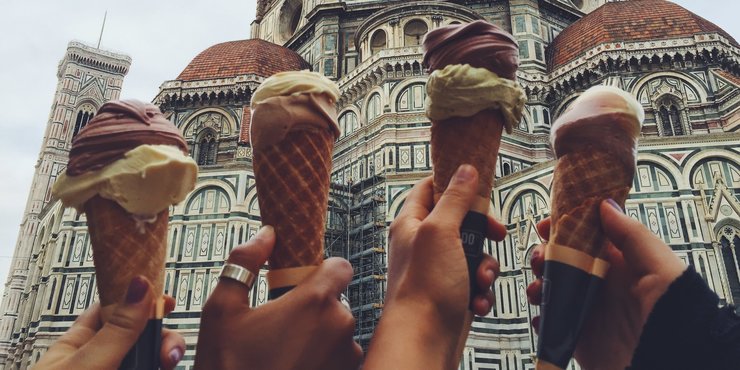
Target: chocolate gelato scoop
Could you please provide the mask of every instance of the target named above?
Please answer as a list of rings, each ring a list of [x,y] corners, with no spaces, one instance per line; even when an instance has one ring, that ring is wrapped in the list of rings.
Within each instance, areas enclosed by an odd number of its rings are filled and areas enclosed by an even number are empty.
[[[165,117],[155,105],[135,100],[122,100],[105,103],[99,110],[97,114],[79,134],[73,139],[67,171],[68,176],[77,176],[87,172],[98,170],[111,163],[124,157],[125,153],[141,145],[166,145],[178,147],[183,153],[188,154],[188,148],[178,129],[169,121]]]
[[[519,63],[517,42],[511,35],[497,26],[481,20],[463,25],[453,25],[439,28],[428,33],[423,43],[425,54],[423,63],[431,72],[449,65],[458,64],[468,64],[474,67],[487,69],[506,79],[516,80],[516,73]]]

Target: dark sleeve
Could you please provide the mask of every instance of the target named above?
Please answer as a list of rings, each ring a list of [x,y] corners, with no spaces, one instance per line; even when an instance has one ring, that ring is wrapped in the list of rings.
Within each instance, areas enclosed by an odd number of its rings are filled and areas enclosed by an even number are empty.
[[[719,308],[719,297],[711,291],[703,279],[691,267],[674,282],[656,304],[646,323],[632,361],[631,370],[681,369],[707,369],[718,370],[731,369],[735,370],[740,369],[740,318],[736,315],[732,306]]]

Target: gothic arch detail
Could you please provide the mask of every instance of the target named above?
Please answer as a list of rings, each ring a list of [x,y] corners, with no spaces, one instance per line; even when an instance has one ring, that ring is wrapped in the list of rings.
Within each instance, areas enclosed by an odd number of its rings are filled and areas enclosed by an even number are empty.
[[[637,193],[644,192],[655,192],[674,191],[678,190],[678,184],[675,178],[669,170],[667,170],[661,165],[650,161],[640,160],[638,163],[633,185],[633,192]]]
[[[94,116],[98,109],[92,104],[87,102],[82,104],[78,107],[75,116],[75,123],[73,129],[72,137],[75,137],[89,122]]]
[[[690,126],[688,123],[688,117],[683,104],[679,97],[669,94],[665,94],[656,100],[654,107],[658,129],[660,136],[682,136],[690,134]]]
[[[200,133],[196,139],[193,151],[193,156],[199,166],[212,165],[217,164],[217,159],[218,145],[219,143],[217,134],[214,130],[207,128]]]
[[[348,110],[341,114],[338,121],[341,133],[341,137],[349,135],[359,128],[360,126],[357,114],[353,110]]]
[[[715,180],[715,176],[720,176],[726,185],[731,188],[740,187],[740,167],[737,162],[723,158],[717,157],[707,157],[698,162],[691,169],[689,180],[690,179],[692,188],[704,187],[706,189],[714,187]]]
[[[422,83],[416,83],[418,84],[413,84],[406,87],[399,93],[396,103],[396,111],[400,112],[415,111],[423,110],[425,105],[426,93],[426,84]]]
[[[231,208],[231,202],[228,193],[219,187],[211,186],[199,190],[190,196],[186,203],[185,214],[187,215],[210,214],[218,214],[229,213]]]
[[[721,255],[720,263],[725,269],[729,291],[733,301],[736,305],[740,304],[740,231],[734,225],[725,225],[719,229],[718,236],[719,247]]]
[[[366,121],[368,124],[375,119],[381,115],[383,110],[383,106],[381,97],[379,93],[373,93],[368,99],[366,106]]]

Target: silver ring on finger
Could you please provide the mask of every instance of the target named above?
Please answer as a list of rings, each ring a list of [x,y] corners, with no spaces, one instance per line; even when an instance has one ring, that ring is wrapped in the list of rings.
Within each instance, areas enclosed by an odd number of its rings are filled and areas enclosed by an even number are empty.
[[[235,264],[229,263],[225,263],[222,269],[220,274],[220,278],[227,278],[233,280],[242,284],[246,286],[248,290],[251,290],[256,280],[256,275],[247,269],[241,266]]]

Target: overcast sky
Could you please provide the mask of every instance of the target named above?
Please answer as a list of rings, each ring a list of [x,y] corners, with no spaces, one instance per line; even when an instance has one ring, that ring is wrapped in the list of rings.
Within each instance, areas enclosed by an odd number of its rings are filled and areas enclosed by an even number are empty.
[[[4,287],[29,189],[56,86],[56,68],[70,40],[79,40],[91,45],[97,44],[104,12],[109,11],[101,48],[125,53],[133,58],[131,70],[124,81],[122,97],[150,101],[157,93],[162,82],[174,79],[199,52],[216,43],[249,38],[249,26],[254,18],[256,0],[212,0],[207,2],[187,0],[132,0],[126,1],[94,0],[6,0],[1,7],[4,15],[0,28],[0,126],[5,145],[0,145],[0,172],[7,181],[0,181],[0,293]],[[681,0],[676,2],[719,25],[736,38],[740,38],[740,26],[736,18],[740,9],[735,0]]]

